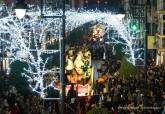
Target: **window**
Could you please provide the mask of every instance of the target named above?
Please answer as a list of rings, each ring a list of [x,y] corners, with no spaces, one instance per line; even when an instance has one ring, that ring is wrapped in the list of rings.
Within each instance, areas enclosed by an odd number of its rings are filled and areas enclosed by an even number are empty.
[[[154,0],[152,1],[154,6],[157,6],[157,0]]]
[[[163,20],[165,20],[165,15],[163,15]]]
[[[165,35],[165,22],[163,22],[163,35]]]
[[[165,39],[162,39],[162,48],[165,48]]]
[[[165,35],[165,29],[163,29],[163,35]]]
[[[165,0],[163,0],[163,10],[165,10]]]
[[[66,4],[70,4],[70,0],[66,0]]]

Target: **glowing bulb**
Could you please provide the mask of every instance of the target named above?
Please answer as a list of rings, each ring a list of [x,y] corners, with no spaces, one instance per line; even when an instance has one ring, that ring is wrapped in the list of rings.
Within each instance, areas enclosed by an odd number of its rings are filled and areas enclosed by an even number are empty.
[[[26,9],[15,9],[16,16],[20,19],[21,19],[25,16],[26,12]]]
[[[125,14],[117,14],[117,18],[120,20],[122,20],[125,16]]]

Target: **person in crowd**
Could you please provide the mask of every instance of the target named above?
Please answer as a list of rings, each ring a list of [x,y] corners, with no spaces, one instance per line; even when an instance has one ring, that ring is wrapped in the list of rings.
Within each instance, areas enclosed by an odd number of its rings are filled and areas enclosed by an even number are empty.
[[[74,87],[74,84],[71,84],[71,86],[67,94],[67,102],[69,103],[69,107],[68,108],[70,107],[71,108],[71,112],[74,113],[76,112],[77,108],[77,102],[78,94]]]

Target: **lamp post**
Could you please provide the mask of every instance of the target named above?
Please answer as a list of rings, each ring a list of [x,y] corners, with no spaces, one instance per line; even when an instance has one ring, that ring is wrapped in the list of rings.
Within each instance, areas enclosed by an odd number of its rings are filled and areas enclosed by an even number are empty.
[[[25,16],[27,7],[27,4],[25,4],[24,0],[17,0],[17,1],[14,8],[15,10],[16,16],[20,19],[21,19]]]
[[[63,0],[63,1],[62,5],[63,3],[62,10],[63,11],[62,18],[62,29],[63,27],[62,32],[62,37],[60,41],[60,67],[61,71],[60,74],[61,88],[61,114],[65,114],[65,36],[66,38],[65,33],[65,24],[66,22],[65,17],[66,19],[65,14],[65,0]]]
[[[2,40],[1,43],[0,50],[1,48],[0,57],[0,62],[1,60],[0,67],[0,71],[2,74],[3,70],[3,49]]]
[[[144,22],[145,26],[145,30],[144,43],[144,78],[145,76],[144,82],[145,80],[144,88],[144,114],[147,114],[147,109],[146,111],[145,107],[147,107],[147,90],[148,86],[147,81],[147,46],[148,48],[147,43],[147,5],[145,2],[145,7],[144,11],[145,9],[144,15],[145,13],[145,18]]]
[[[65,28],[66,24],[65,7],[65,0],[61,0],[62,4],[62,14],[60,15],[45,15],[43,11],[44,11],[43,5],[44,7],[44,2],[45,1],[41,0],[41,18],[57,18],[62,19],[62,37],[60,39],[60,43],[59,41],[60,45],[59,44],[60,50],[59,48],[60,52],[60,77],[61,87],[60,96],[61,106],[60,108],[61,114],[65,114],[65,89],[66,85],[65,84],[65,39],[66,35],[65,30],[66,32]]]
[[[130,3],[132,6],[129,8],[131,9],[130,12],[132,15],[133,19],[138,20],[138,21],[137,25],[136,23],[132,23],[132,27],[131,25],[132,30],[136,31],[134,30],[138,29],[140,30],[140,34],[138,35],[142,36],[143,40],[143,44],[144,54],[143,59],[144,57],[143,65],[144,69],[142,70],[144,71],[143,76],[144,76],[143,81],[144,86],[143,89],[143,93],[144,95],[143,100],[144,106],[143,108],[144,114],[147,114],[147,90],[148,86],[147,81],[147,52],[148,54],[147,49],[147,4],[145,0],[131,0]],[[138,25],[139,24],[140,24],[144,25],[144,29],[143,27]],[[139,64],[138,60],[137,62],[137,66]],[[140,62],[141,64],[141,61]]]

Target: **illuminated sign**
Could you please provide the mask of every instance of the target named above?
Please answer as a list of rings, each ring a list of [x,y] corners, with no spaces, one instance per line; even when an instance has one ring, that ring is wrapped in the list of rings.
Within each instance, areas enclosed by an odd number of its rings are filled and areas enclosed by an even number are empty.
[[[89,95],[89,85],[88,84],[84,85],[78,84],[74,86],[74,87],[78,94],[78,96],[85,96]],[[67,85],[66,88],[66,96],[67,94],[70,89],[71,85]]]

